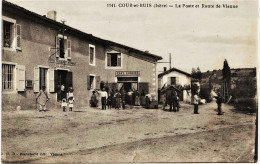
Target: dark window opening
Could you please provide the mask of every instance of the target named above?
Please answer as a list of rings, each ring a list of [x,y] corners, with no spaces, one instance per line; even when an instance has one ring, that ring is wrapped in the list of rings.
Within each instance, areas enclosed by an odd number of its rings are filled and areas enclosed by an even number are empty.
[[[107,66],[114,67],[120,67],[121,65],[121,54],[119,53],[108,53],[107,56]]]
[[[92,47],[90,47],[90,64],[94,64],[94,48]]]
[[[60,58],[64,58],[65,56],[65,48],[64,44],[65,42],[63,38],[60,38],[60,46],[59,44],[60,50]]]
[[[4,26],[3,28],[4,32],[4,45],[3,43],[4,47],[6,47],[11,48],[12,40],[12,29],[11,31],[12,27],[12,23],[11,23],[4,21],[3,27]]]
[[[176,85],[176,77],[171,77],[171,85]]]
[[[39,74],[40,78],[39,76],[39,80],[40,84],[39,82],[40,86],[39,84],[39,89],[41,89],[43,85],[44,86],[46,87],[47,83],[47,70],[49,69],[45,68],[40,68],[39,71],[40,71]]]
[[[95,89],[94,86],[95,83],[94,82],[95,76],[90,76],[90,89]]]

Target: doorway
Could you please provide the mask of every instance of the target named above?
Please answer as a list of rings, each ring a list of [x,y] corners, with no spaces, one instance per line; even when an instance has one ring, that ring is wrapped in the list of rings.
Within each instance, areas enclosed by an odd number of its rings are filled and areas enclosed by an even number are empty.
[[[55,88],[57,95],[57,100],[58,102],[62,100],[63,98],[67,99],[67,94],[69,87],[73,87],[72,80],[73,80],[72,77],[72,72],[70,72],[66,70],[56,70],[55,73]]]

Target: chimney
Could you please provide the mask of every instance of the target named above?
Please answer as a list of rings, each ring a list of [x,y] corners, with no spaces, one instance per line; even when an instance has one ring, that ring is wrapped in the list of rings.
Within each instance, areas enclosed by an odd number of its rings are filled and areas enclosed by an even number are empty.
[[[164,72],[166,72],[167,71],[167,67],[163,67]]]
[[[56,21],[56,15],[57,15],[56,11],[48,11],[47,14],[47,18],[51,19],[55,21]]]

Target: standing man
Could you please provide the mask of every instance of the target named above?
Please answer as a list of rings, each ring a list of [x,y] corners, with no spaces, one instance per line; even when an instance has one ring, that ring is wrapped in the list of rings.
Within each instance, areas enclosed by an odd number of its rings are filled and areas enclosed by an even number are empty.
[[[223,100],[221,95],[222,94],[218,93],[218,96],[215,96],[217,105],[218,105],[218,114],[216,115],[223,115],[222,109],[221,108],[222,104],[222,100]]]
[[[194,96],[194,103],[193,101],[194,105],[194,114],[200,114],[198,112],[198,108],[200,97],[199,99],[198,92],[196,92]]]
[[[124,111],[125,108],[125,101],[126,93],[124,89],[122,89],[121,93],[122,103],[122,107]]]
[[[101,96],[102,110],[106,110],[106,100],[108,97],[108,95],[106,91],[105,92],[105,88],[103,88],[102,91],[97,91],[97,90],[95,91],[101,95]]]

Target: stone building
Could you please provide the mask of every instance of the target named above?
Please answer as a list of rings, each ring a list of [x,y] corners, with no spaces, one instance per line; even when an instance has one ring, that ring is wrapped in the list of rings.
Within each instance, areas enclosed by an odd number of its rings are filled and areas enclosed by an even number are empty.
[[[158,86],[159,90],[166,86],[172,85],[174,86],[178,86],[182,88],[182,93],[179,95],[181,100],[186,102],[190,102],[191,95],[190,91],[191,81],[191,75],[188,73],[176,68],[172,68],[168,70],[164,70],[164,72],[159,74],[158,77]]]
[[[123,88],[127,91],[131,88],[133,89],[144,90],[148,93],[153,94],[157,94],[158,85],[156,75],[156,67],[157,61],[163,59],[156,55],[107,40],[102,39],[68,26],[56,21],[56,12],[52,11],[48,12],[47,16],[42,16],[26,9],[6,1],[2,1],[2,6],[3,10],[2,15],[2,92],[2,110],[9,110],[14,109],[18,105],[25,109],[35,108],[35,96],[39,91],[42,86],[46,86],[50,99],[48,103],[49,108],[59,107],[61,98],[61,86],[64,85],[66,90],[70,87],[74,88],[75,107],[88,107],[91,94],[94,89],[100,89],[100,87],[109,86],[110,90]]]

